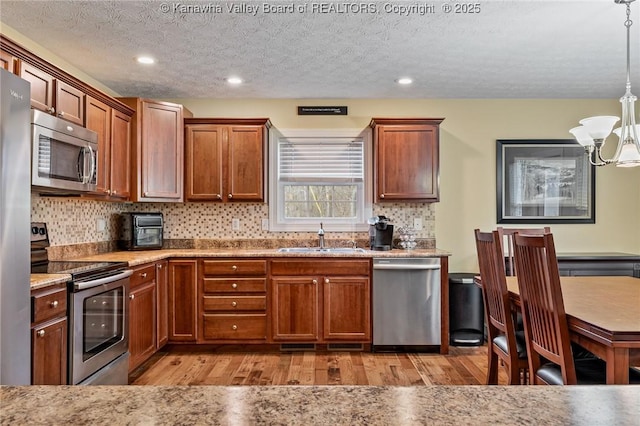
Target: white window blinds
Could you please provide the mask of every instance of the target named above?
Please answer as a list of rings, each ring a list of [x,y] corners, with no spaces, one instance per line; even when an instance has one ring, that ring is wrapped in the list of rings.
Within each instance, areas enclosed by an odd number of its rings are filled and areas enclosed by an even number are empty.
[[[321,139],[311,138],[289,138],[280,140],[278,146],[278,180],[282,182],[364,182],[364,145],[362,139],[355,138],[337,138]]]

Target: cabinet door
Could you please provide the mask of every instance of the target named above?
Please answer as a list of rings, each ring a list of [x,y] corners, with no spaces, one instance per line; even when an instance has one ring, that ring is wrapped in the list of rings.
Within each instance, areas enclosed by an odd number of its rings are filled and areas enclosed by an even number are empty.
[[[187,200],[214,201],[223,201],[223,166],[224,126],[210,125],[186,125],[185,130],[186,181],[185,196]]]
[[[85,114],[86,122],[85,126],[89,129],[95,131],[98,135],[98,154],[97,177],[97,192],[102,195],[109,195],[110,191],[111,148],[111,108],[105,104],[91,97],[87,96],[86,101],[86,112]]]
[[[130,141],[131,123],[131,118],[127,115],[113,109],[111,113],[111,131],[110,174],[110,195],[117,198],[128,199],[130,195],[131,169],[130,165],[131,157],[131,145]]]
[[[31,107],[51,114],[55,112],[53,101],[54,91],[54,80],[52,76],[29,64],[22,61],[20,68],[20,77],[30,82],[31,84]]]
[[[67,384],[67,319],[64,317],[33,328],[32,331],[32,385],[62,385]]]
[[[159,102],[143,101],[142,105],[141,162],[141,199],[151,201],[169,200],[174,201],[182,201],[183,197],[183,118],[182,107],[178,105]]]
[[[155,352],[156,348],[156,285],[155,281],[150,281],[132,290],[129,295],[129,350],[130,354],[129,365],[129,372],[135,369]]]
[[[79,125],[84,125],[84,108],[85,96],[83,92],[63,82],[56,80],[55,83],[55,89],[56,93],[55,97],[56,111],[57,115],[61,118]]]
[[[13,56],[7,52],[0,50],[0,66],[4,69],[10,72],[15,74],[19,74],[19,64],[18,59]]]
[[[323,300],[324,304],[323,315],[323,336],[325,340],[369,341],[371,336],[370,329],[370,285],[368,277],[325,277],[323,283]]]
[[[263,150],[264,126],[229,126],[228,131],[228,190],[227,198],[231,201],[260,201],[264,200],[263,191],[263,164],[264,155]]]
[[[375,147],[376,163],[376,202],[405,200],[412,201],[439,201],[439,168],[438,125],[411,125],[383,126],[376,127],[376,143]]]
[[[156,349],[159,349],[167,343],[168,339],[168,261],[161,261],[156,264],[157,303],[157,315],[156,319],[157,327],[157,344]]]
[[[168,279],[169,297],[169,342],[195,342],[197,337],[197,312],[196,308],[197,284],[197,260],[171,260],[168,265],[169,275]]]
[[[319,324],[318,313],[318,291],[319,283],[317,277],[279,277],[272,279],[272,328],[274,341],[314,341],[318,339],[318,328]]]

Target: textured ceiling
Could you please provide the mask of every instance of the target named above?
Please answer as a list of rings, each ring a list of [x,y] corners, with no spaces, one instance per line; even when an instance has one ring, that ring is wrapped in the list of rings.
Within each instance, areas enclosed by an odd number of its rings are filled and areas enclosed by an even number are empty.
[[[623,93],[626,76],[625,7],[611,0],[529,1],[481,0],[476,2],[434,1],[323,1],[152,1],[0,1],[0,20],[124,96],[167,98],[619,98]],[[632,80],[636,94],[640,92],[640,1],[632,4]],[[478,13],[446,13],[442,10],[459,4],[478,4]],[[427,6],[432,13],[396,13],[399,6]],[[139,66],[133,59],[143,53],[157,58],[155,66]],[[232,75],[242,76],[246,83],[238,87],[227,86],[225,78]],[[294,11],[265,13],[264,3],[272,7],[293,5]],[[402,76],[411,76],[415,83],[403,88],[393,81]],[[245,7],[231,12],[230,7]],[[255,15],[248,8],[257,8]]]

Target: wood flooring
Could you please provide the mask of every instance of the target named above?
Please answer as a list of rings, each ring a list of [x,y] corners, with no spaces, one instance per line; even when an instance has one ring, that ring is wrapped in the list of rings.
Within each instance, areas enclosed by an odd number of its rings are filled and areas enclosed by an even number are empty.
[[[487,345],[478,347],[451,347],[448,355],[433,353],[373,353],[366,351],[309,351],[289,352],[266,348],[232,346],[210,347],[192,347],[171,346],[157,353],[129,376],[129,383],[135,385],[369,385],[412,386],[435,385],[479,385],[485,383],[487,366]],[[506,372],[501,368],[499,374],[499,384],[507,384]]]

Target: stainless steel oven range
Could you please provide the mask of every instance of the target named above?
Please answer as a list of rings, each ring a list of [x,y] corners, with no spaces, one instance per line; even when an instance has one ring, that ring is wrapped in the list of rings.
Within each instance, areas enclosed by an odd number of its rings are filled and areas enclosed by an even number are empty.
[[[32,272],[57,273],[71,274],[72,280],[68,283],[69,297],[69,320],[68,383],[84,385],[120,385],[128,383],[128,330],[129,314],[127,304],[129,293],[129,282],[132,271],[125,262],[89,262],[43,261],[32,262]],[[38,255],[34,253],[34,239],[40,241],[41,245],[48,244],[46,225],[42,223],[32,223],[32,259],[39,259]]]

